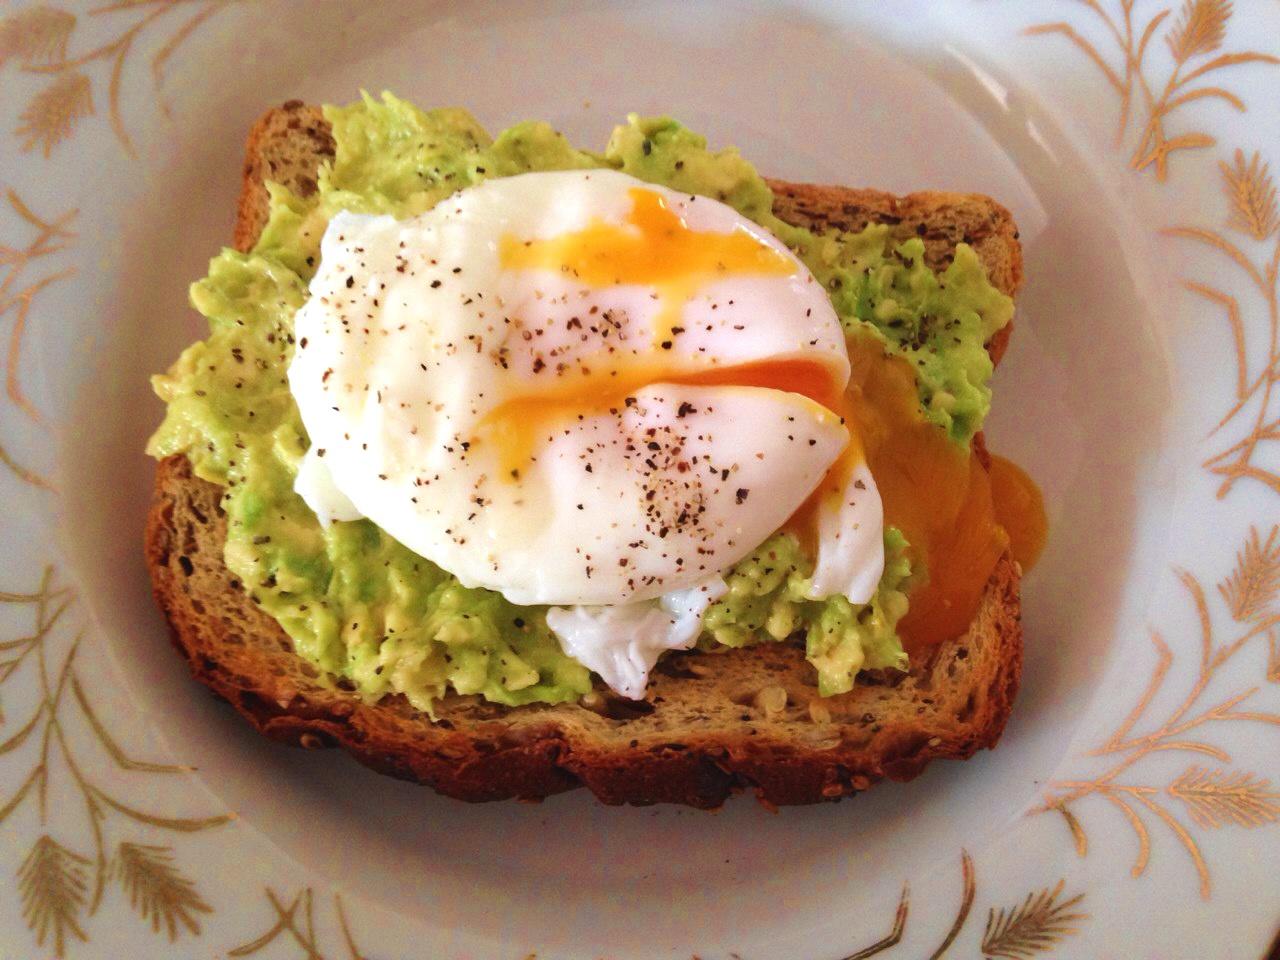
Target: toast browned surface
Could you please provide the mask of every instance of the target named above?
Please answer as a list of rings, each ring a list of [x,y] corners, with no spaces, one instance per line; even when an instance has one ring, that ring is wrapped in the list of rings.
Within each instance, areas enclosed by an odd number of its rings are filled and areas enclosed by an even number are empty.
[[[276,622],[253,603],[222,561],[226,522],[219,505],[223,489],[195,477],[185,457],[160,462],[146,532],[146,555],[157,600],[194,675],[270,738],[307,747],[340,746],[375,770],[419,782],[461,799],[540,798],[584,784],[605,803],[675,802],[701,807],[717,807],[734,789],[751,788],[768,804],[808,803],[852,794],[883,778],[910,780],[933,758],[965,758],[996,743],[1006,723],[1019,682],[1022,660],[1018,566],[1006,555],[996,567],[968,633],[937,648],[904,676],[861,677],[853,692],[819,699],[812,670],[798,644],[765,644],[747,649],[670,655],[657,666],[644,702],[623,701],[600,687],[582,703],[508,708],[453,694],[440,702],[435,723],[397,696],[370,704],[293,653],[292,643]],[[773,182],[776,212],[789,223],[854,230],[874,221],[892,224],[895,235],[924,237],[931,267],[942,268],[961,240],[973,244],[996,286],[1012,295],[1021,282],[1021,256],[1011,215],[985,196],[920,192],[903,198],[872,191]],[[332,155],[333,142],[319,109],[294,101],[263,116],[250,135],[235,234],[237,248],[250,249],[266,218],[266,180],[274,180],[301,194],[314,191],[318,166]],[[989,346],[996,358],[1002,353],[1007,334]]]

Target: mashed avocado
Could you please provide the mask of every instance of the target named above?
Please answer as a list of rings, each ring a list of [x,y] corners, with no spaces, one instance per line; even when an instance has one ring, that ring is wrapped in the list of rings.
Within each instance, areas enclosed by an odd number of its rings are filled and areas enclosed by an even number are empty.
[[[896,633],[896,624],[909,608],[905,591],[911,570],[905,554],[906,542],[900,532],[890,527],[885,536],[885,567],[876,596],[867,605],[855,606],[841,596],[818,602],[807,599],[809,580],[814,565],[792,534],[777,533],[735,566],[725,577],[729,590],[723,598],[710,606],[704,618],[704,642],[736,647],[785,640],[802,631],[806,638],[806,655],[817,671],[819,695],[826,696],[849,691],[859,670],[879,668],[905,669],[908,660]]]
[[[574,700],[591,688],[589,671],[563,654],[545,623],[545,609],[516,607],[491,590],[464,588],[453,576],[403,547],[366,519],[323,528],[292,488],[308,440],[285,379],[293,349],[292,316],[305,300],[326,223],[340,209],[408,217],[430,208],[443,197],[486,178],[534,171],[608,166],[652,182],[722,200],[782,238],[826,286],[845,327],[869,332],[914,363],[924,416],[967,444],[989,408],[990,361],[982,344],[1011,317],[1012,303],[988,283],[975,253],[964,245],[940,278],[924,266],[920,241],[891,245],[886,228],[818,235],[783,223],[771,214],[772,195],[757,171],[734,150],[707,151],[704,140],[669,119],[628,118],[600,155],[578,150],[544,123],[520,123],[492,139],[465,110],[425,111],[386,95],[326,111],[337,145],[335,160],[321,172],[317,194],[305,199],[272,185],[269,221],[252,253],[223,250],[191,292],[192,303],[210,322],[210,337],[186,350],[166,375],[154,377],[154,388],[169,408],[147,450],[155,457],[184,453],[199,476],[226,487],[223,504],[229,522],[224,560],[258,604],[279,621],[302,655],[335,676],[348,679],[369,699],[399,692],[424,711],[450,689],[509,705]],[[777,534],[727,574],[731,592],[708,611],[703,642],[737,646],[803,634],[824,695],[848,690],[860,668],[905,666],[906,659],[894,628],[904,612],[910,571],[899,532],[886,533],[886,569],[876,598],[859,608],[840,598],[817,602],[804,599],[804,583],[814,564],[791,535]]]

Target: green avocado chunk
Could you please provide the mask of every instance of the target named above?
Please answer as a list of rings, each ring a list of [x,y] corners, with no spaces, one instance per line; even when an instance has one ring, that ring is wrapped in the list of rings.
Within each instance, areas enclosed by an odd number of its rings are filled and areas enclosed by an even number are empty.
[[[407,549],[369,521],[337,522],[324,529],[292,487],[309,442],[287,383],[294,313],[304,303],[326,223],[339,210],[413,216],[451,194],[485,179],[535,171],[609,167],[653,183],[721,200],[784,240],[825,286],[845,328],[872,332],[916,369],[923,416],[966,445],[989,409],[991,365],[983,343],[1011,317],[1012,303],[990,285],[973,250],[961,244],[951,265],[940,277],[925,267],[919,240],[893,245],[885,228],[818,234],[783,223],[772,214],[772,191],[737,150],[708,151],[704,139],[671,119],[630,116],[599,154],[579,150],[545,122],[521,122],[492,139],[470,114],[457,108],[424,111],[389,94],[325,110],[336,142],[336,158],[320,172],[318,192],[305,200],[271,184],[269,219],[251,253],[223,250],[191,290],[191,303],[209,322],[209,337],[189,347],[152,385],[168,409],[147,447],[152,456],[186,455],[198,476],[226,487],[222,502],[229,522],[224,561],[260,606],[280,623],[301,655],[371,700],[397,692],[426,712],[450,690],[507,705],[575,701],[592,688],[589,670],[563,653],[545,621],[546,608],[514,606],[494,591],[465,587],[449,573]],[[813,562],[789,534],[777,534],[725,574],[730,592],[708,610],[701,644],[743,645],[802,636],[823,696],[849,690],[860,669],[907,666],[895,626],[906,610],[911,573],[900,532],[887,530],[885,571],[876,596],[859,607],[840,597],[814,602],[803,597]]]

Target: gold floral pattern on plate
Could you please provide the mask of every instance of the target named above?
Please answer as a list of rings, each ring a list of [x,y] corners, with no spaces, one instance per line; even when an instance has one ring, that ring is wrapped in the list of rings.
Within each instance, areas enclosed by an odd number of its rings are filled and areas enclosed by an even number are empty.
[[[16,216],[33,230],[33,237],[24,244],[0,242],[0,320],[11,319],[11,325],[5,351],[5,393],[9,401],[36,425],[44,425],[42,416],[26,395],[21,382],[21,358],[32,307],[41,292],[73,275],[75,268],[67,267],[45,271],[32,280],[30,273],[36,270],[37,262],[66,250],[77,236],[71,228],[79,212],[73,208],[51,219],[46,219],[36,214],[12,188],[5,192],[5,200]],[[49,490],[54,489],[51,481],[21,463],[0,443],[0,463],[25,483]]]
[[[1267,643],[1265,682],[1280,683],[1280,615],[1273,606],[1280,587],[1280,526],[1263,539],[1255,525],[1237,555],[1235,569],[1216,586],[1239,635],[1217,646],[1208,601],[1199,579],[1182,570],[1177,574],[1192,600],[1200,630],[1199,663],[1187,694],[1161,726],[1142,735],[1131,734],[1165,684],[1177,656],[1158,631],[1151,634],[1158,660],[1144,693],[1110,738],[1089,756],[1112,759],[1112,766],[1091,779],[1055,781],[1038,813],[1056,811],[1064,818],[1080,857],[1089,851],[1088,833],[1071,805],[1099,796],[1120,812],[1138,840],[1131,876],[1141,876],[1149,865],[1153,844],[1150,823],[1163,826],[1179,841],[1195,866],[1201,898],[1210,899],[1212,888],[1210,869],[1195,833],[1231,826],[1253,828],[1280,822],[1280,796],[1269,780],[1249,771],[1193,762],[1164,786],[1121,778],[1158,752],[1192,753],[1221,765],[1233,762],[1228,752],[1205,736],[1209,728],[1224,721],[1280,725],[1280,714],[1241,708],[1260,688],[1250,685],[1210,707],[1201,702],[1211,681],[1245,646]],[[1185,0],[1174,20],[1171,7],[1158,10],[1138,29],[1134,17],[1135,0],[1120,0],[1118,17],[1108,12],[1101,0],[1080,0],[1102,22],[1121,53],[1122,68],[1113,68],[1101,50],[1068,22],[1042,23],[1025,29],[1028,35],[1063,35],[1089,57],[1121,99],[1115,142],[1122,145],[1137,105],[1144,118],[1128,164],[1137,173],[1153,167],[1158,181],[1167,180],[1169,156],[1177,151],[1213,146],[1218,139],[1200,130],[1171,134],[1164,128],[1172,115],[1196,101],[1218,100],[1243,113],[1248,107],[1241,96],[1209,80],[1209,74],[1245,64],[1276,65],[1280,58],[1257,51],[1222,52],[1234,6],[1229,0]],[[1192,240],[1224,254],[1262,298],[1267,316],[1257,327],[1250,326],[1239,298],[1217,285],[1186,278],[1184,288],[1225,312],[1236,358],[1236,401],[1211,432],[1215,435],[1240,421],[1249,422],[1245,436],[1207,459],[1203,466],[1222,479],[1215,493],[1222,500],[1241,479],[1255,479],[1280,494],[1280,476],[1257,461],[1259,448],[1280,439],[1280,417],[1273,405],[1280,368],[1277,268],[1280,264],[1280,236],[1269,253],[1255,253],[1280,230],[1275,185],[1262,155],[1237,149],[1231,161],[1218,163],[1229,206],[1226,226],[1246,238],[1237,242],[1218,229],[1178,224],[1162,230],[1165,235]],[[1152,40],[1160,35],[1172,56],[1172,66],[1161,88],[1147,57]],[[1261,361],[1251,353],[1249,332],[1260,327],[1266,330],[1267,350]]]
[[[989,910],[980,950],[985,958],[1006,958],[1020,960],[1051,949],[1068,936],[1078,933],[1078,922],[1088,918],[1086,914],[1073,912],[1083,899],[1083,893],[1061,900],[1066,880],[1059,880],[1055,886],[1030,894],[1017,906]]]
[[[1084,893],[1060,900],[1066,881],[1061,879],[1055,886],[1028,894],[1020,904],[1007,908],[989,908],[980,946],[982,956],[988,960],[999,958],[1022,960],[1050,950],[1067,937],[1078,933],[1080,922],[1088,919],[1088,914],[1074,912],[1084,898]],[[962,888],[960,902],[951,925],[943,939],[929,956],[929,960],[938,960],[947,954],[966,926],[977,892],[977,879],[974,861],[967,851],[961,850]],[[910,886],[904,884],[890,932],[884,938],[848,956],[843,960],[866,960],[891,950],[900,944],[905,934],[910,914]]]
[[[264,933],[228,951],[228,957],[242,958],[255,955],[278,940],[289,941],[300,950],[304,960],[370,960],[360,950],[352,933],[340,892],[333,893],[333,908],[337,920],[343,953],[331,953],[316,929],[313,888],[307,887],[296,894],[287,906],[279,895],[269,887],[265,889],[265,895],[275,915],[275,920]]]
[[[1028,35],[1058,35],[1066,38],[1089,58],[1120,98],[1120,111],[1115,135],[1117,146],[1123,143],[1131,121],[1140,109],[1139,132],[1128,161],[1137,172],[1153,167],[1158,181],[1167,179],[1169,157],[1176,151],[1213,146],[1217,139],[1200,129],[1171,135],[1166,128],[1175,114],[1194,101],[1221,100],[1242,113],[1248,108],[1241,97],[1227,88],[1209,82],[1210,76],[1228,68],[1250,63],[1280,64],[1280,57],[1253,51],[1221,53],[1234,7],[1230,0],[1185,0],[1177,16],[1171,20],[1172,8],[1159,9],[1141,28],[1134,19],[1135,0],[1119,0],[1118,15],[1109,12],[1101,0],[1081,0],[1103,23],[1120,54],[1120,66],[1114,65],[1103,51],[1067,22],[1042,23],[1026,28]],[[1172,66],[1162,86],[1146,57],[1158,34],[1172,55]]]
[[[73,942],[90,940],[88,921],[97,915],[109,884],[115,884],[144,923],[171,940],[201,933],[201,917],[212,909],[176,860],[174,849],[129,834],[129,828],[184,833],[200,831],[229,822],[233,816],[173,817],[151,813],[91,773],[85,757],[94,750],[122,772],[153,775],[189,772],[193,768],[134,760],[113,735],[92,702],[75,666],[84,633],[67,623],[74,618],[76,598],[72,588],[55,583],[54,567],[47,565],[34,591],[0,591],[0,606],[31,611],[32,629],[0,641],[0,691],[20,685],[30,693],[31,711],[19,725],[0,710],[0,757],[5,760],[6,789],[0,792],[0,826],[28,804],[35,806],[39,830],[16,872],[20,909],[37,945],[63,958]],[[44,291],[71,278],[76,271],[55,261],[76,242],[76,208],[46,218],[12,189],[3,197],[27,236],[0,244],[0,318],[10,321],[5,353],[5,398],[36,428],[49,426],[23,387],[23,354],[33,310]],[[56,493],[51,481],[23,464],[0,443],[0,463],[23,483]],[[75,738],[65,722],[70,711],[91,736]],[[12,52],[13,38],[0,29],[0,59]],[[55,29],[49,28],[43,47],[59,47]],[[41,51],[39,44],[21,49]]]
[[[1206,593],[1200,581],[1189,572],[1179,571],[1179,579],[1192,602],[1199,627],[1199,667],[1188,692],[1161,724],[1143,734],[1133,732],[1166,684],[1175,656],[1159,631],[1150,636],[1157,652],[1157,663],[1138,702],[1103,745],[1089,755],[1109,758],[1111,766],[1093,778],[1054,781],[1045,802],[1035,812],[1057,811],[1066,819],[1080,856],[1088,853],[1087,831],[1071,806],[1093,797],[1102,798],[1121,813],[1138,839],[1138,850],[1130,872],[1137,878],[1147,870],[1153,846],[1148,818],[1166,827],[1187,851],[1198,875],[1200,895],[1207,900],[1211,894],[1211,872],[1195,835],[1170,807],[1179,806],[1198,830],[1213,830],[1228,826],[1254,828],[1280,821],[1280,795],[1268,780],[1247,771],[1205,767],[1203,761],[1194,763],[1163,787],[1143,776],[1124,780],[1121,775],[1140,774],[1139,764],[1158,753],[1175,752],[1192,754],[1224,765],[1233,762],[1229,753],[1206,737],[1211,727],[1225,723],[1256,723],[1280,726],[1280,713],[1244,708],[1260,686],[1247,687],[1210,706],[1203,705],[1205,691],[1221,670],[1249,645],[1268,639],[1274,655],[1280,616],[1274,605],[1280,586],[1280,527],[1276,526],[1263,542],[1255,528],[1239,553],[1235,570],[1217,586],[1231,617],[1241,632],[1227,643],[1217,643]]]
[[[125,65],[152,25],[180,7],[192,12],[151,52],[150,65],[156,98],[162,111],[169,112],[159,93],[166,65],[186,40],[218,11],[241,0],[118,0],[88,11],[93,18],[113,14],[134,15],[109,40],[82,52],[72,53],[70,49],[79,20],[75,14],[58,7],[41,4],[24,7],[0,20],[0,69],[11,60],[23,74],[41,76],[43,83],[30,98],[13,131],[25,153],[37,148],[47,159],[55,148],[73,134],[80,120],[95,113],[94,80],[87,71],[97,65],[108,65],[107,100],[110,123],[117,140],[131,158],[137,155],[124,121],[120,105]]]
[[[1277,210],[1277,192],[1268,166],[1256,151],[1247,162],[1243,150],[1236,150],[1232,163],[1222,162],[1220,168],[1229,202],[1228,226],[1244,237],[1240,242],[1230,239],[1225,232],[1204,227],[1180,225],[1165,228],[1166,235],[1188,239],[1207,246],[1226,256],[1265,303],[1268,350],[1260,363],[1249,354],[1246,322],[1238,297],[1217,286],[1197,280],[1184,280],[1185,288],[1225,311],[1236,355],[1236,401],[1214,428],[1214,435],[1243,418],[1252,422],[1243,438],[1208,459],[1203,465],[1222,479],[1216,495],[1224,498],[1240,479],[1255,479],[1280,494],[1280,473],[1259,465],[1254,457],[1262,446],[1280,442],[1280,397],[1276,389],[1280,374],[1280,214]],[[1274,238],[1269,253],[1264,245]],[[1261,248],[1260,259],[1253,251]]]
[[[0,641],[0,687],[26,684],[19,718],[0,717],[0,767],[8,778],[0,793],[0,822],[26,812],[39,826],[26,832],[9,872],[20,912],[37,947],[61,956],[90,937],[106,890],[131,906],[142,926],[171,941],[199,934],[212,910],[204,892],[209,881],[147,832],[197,832],[226,822],[230,817],[164,818],[94,775],[80,759],[92,751],[139,782],[189,769],[134,760],[111,734],[76,673],[75,597],[49,567],[33,589],[0,593],[0,606],[29,614],[33,627]],[[1081,856],[1091,847],[1083,812],[1112,808],[1136,839],[1135,876],[1146,871],[1158,837],[1175,837],[1189,856],[1207,898],[1212,874],[1199,844],[1204,833],[1232,827],[1256,828],[1280,821],[1280,793],[1250,758],[1232,757],[1208,731],[1225,723],[1276,725],[1280,717],[1245,701],[1280,681],[1280,527],[1252,527],[1229,574],[1215,584],[1222,609],[1211,615],[1213,592],[1188,573],[1180,575],[1200,625],[1200,661],[1186,698],[1157,726],[1148,717],[1158,696],[1169,694],[1186,655],[1155,632],[1156,664],[1147,688],[1115,733],[1092,754],[1110,765],[1094,779],[1057,781],[1039,811],[1060,813]],[[1234,67],[1272,68],[1280,59],[1238,42],[1243,13],[1224,0],[1192,0],[1153,8],[1128,0],[1080,0],[1075,5],[1104,38],[1090,40],[1085,23],[1037,23],[1027,33],[1064,37],[1085,55],[1120,101],[1115,136],[1133,170],[1167,180],[1175,153],[1210,165],[1206,149],[1225,137],[1201,121],[1250,108]],[[0,77],[24,96],[5,121],[17,147],[36,171],[104,109],[123,154],[135,155],[125,116],[134,117],[126,66],[149,58],[155,106],[166,112],[160,93],[164,70],[187,40],[231,0],[124,0],[76,12],[43,3],[9,6],[0,15]],[[1229,205],[1225,228],[1173,225],[1165,232],[1225,258],[1225,276],[1183,281],[1190,294],[1219,308],[1232,335],[1236,396],[1213,434],[1243,431],[1204,465],[1220,479],[1219,498],[1248,478],[1280,493],[1280,480],[1258,455],[1280,438],[1275,385],[1280,376],[1277,342],[1277,267],[1280,257],[1275,183],[1261,153],[1238,150],[1218,167]],[[54,258],[75,240],[76,209],[48,218],[10,189],[4,200],[31,233],[0,247],[0,320],[6,321],[6,402],[34,425],[46,425],[21,381],[23,343],[40,294],[73,275]],[[931,958],[962,950],[966,936],[986,960],[1044,954],[1083,927],[1082,892],[1068,897],[1064,879],[1009,904],[990,906],[983,929],[971,917],[979,889],[974,861],[962,850],[961,888],[954,918]],[[324,895],[284,883],[265,889],[266,906],[245,894],[236,903],[237,920],[218,924],[217,935],[234,943],[229,956],[249,957],[290,948],[309,960],[362,960],[339,892],[326,923]],[[904,885],[887,936],[849,958],[863,960],[898,948],[911,918],[910,888]],[[50,482],[0,444],[0,464],[24,484],[50,489]],[[1194,761],[1159,779],[1144,777],[1157,753],[1194,754]],[[1263,673],[1252,686],[1240,671],[1242,649],[1265,647]],[[1229,661],[1245,687],[1230,695],[1207,689],[1213,678],[1223,679]],[[1229,277],[1263,296],[1266,318],[1260,321]],[[108,28],[102,41],[84,42],[89,22]],[[61,720],[74,713],[78,736],[70,737]],[[257,908],[267,917],[260,927],[246,924]],[[18,758],[38,752],[30,768]]]
[[[0,716],[0,731],[21,724],[0,743],[0,756],[17,754],[28,742],[34,747],[26,776],[18,772],[28,761],[12,759],[6,772],[4,801],[0,808],[1,825],[29,801],[35,806],[40,830],[16,874],[22,912],[39,948],[48,944],[56,957],[64,957],[71,940],[88,941],[87,921],[97,913],[109,882],[116,881],[141,920],[173,942],[181,933],[200,934],[199,915],[212,912],[193,881],[176,864],[173,848],[140,842],[126,831],[143,827],[185,834],[227,824],[233,816],[174,817],[153,813],[125,799],[89,770],[84,757],[95,749],[122,772],[152,775],[183,773],[192,768],[133,759],[108,730],[81,681],[75,662],[84,633],[71,624],[77,599],[71,588],[57,584],[53,567],[46,567],[35,589],[27,592],[0,591],[0,605],[31,610],[31,630],[0,642],[0,687],[20,683],[37,692],[30,715],[19,722]],[[66,716],[73,711],[93,735],[78,742],[68,735]],[[112,833],[118,823],[127,833],[117,839]]]

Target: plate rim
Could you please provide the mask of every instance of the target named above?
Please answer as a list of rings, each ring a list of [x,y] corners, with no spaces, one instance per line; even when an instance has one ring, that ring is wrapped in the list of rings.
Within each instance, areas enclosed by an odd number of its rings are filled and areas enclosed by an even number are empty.
[[[1280,526],[1266,529],[1280,493],[1280,478],[1252,459],[1280,405],[1276,336],[1261,367],[1247,346],[1253,333],[1245,290],[1255,289],[1275,330],[1280,236],[1269,153],[1243,143],[1228,111],[1264,109],[1232,70],[1243,65],[1280,69],[1279,47],[1261,43],[1266,15],[1205,0],[1131,7],[1126,0],[1091,0],[1072,6],[1043,2],[1017,31],[1017,43],[1046,45],[1059,67],[1071,55],[1131,123],[1121,128],[1109,162],[1127,165],[1136,183],[1172,194],[1176,216],[1153,230],[1153,242],[1224,259],[1218,287],[1197,276],[1180,277],[1186,296],[1206,302],[1233,333],[1239,403],[1223,425],[1247,424],[1254,405],[1261,409],[1252,429],[1222,451],[1209,450],[1205,470],[1219,474],[1208,509],[1226,526],[1245,520],[1249,529],[1236,544],[1236,562],[1217,576],[1193,568],[1172,575],[1199,628],[1199,669],[1189,673],[1196,696],[1206,694],[1240,655],[1269,640],[1263,680],[1280,684],[1280,644],[1269,598],[1249,600],[1250,571],[1274,553],[1280,570]],[[22,167],[6,186],[0,229],[27,229],[26,245],[0,267],[57,265],[85,218],[70,209],[48,209],[26,199],[24,184],[44,175],[88,124],[97,129],[98,150],[133,159],[143,141],[120,107],[124,93],[86,71],[96,47],[80,39],[100,25],[110,48],[112,27],[94,23],[89,3],[67,2],[58,7],[28,3],[0,21],[0,69],[49,78],[44,89],[17,114],[0,94],[0,117],[13,126]],[[1152,866],[1153,850],[1180,847],[1194,872],[1198,897],[1210,901],[1214,876],[1200,837],[1226,825],[1266,828],[1280,819],[1269,768],[1233,769],[1225,740],[1185,750],[1203,759],[1170,781],[1118,792],[1111,770],[1050,786],[1037,813],[1059,822],[1065,857],[1089,855],[1091,820],[1078,812],[1085,801],[1119,810],[1139,847],[1131,873],[1180,868]],[[200,938],[213,923],[212,897],[174,866],[162,845],[144,842],[106,852],[92,828],[88,858],[43,832],[15,868],[25,921],[19,932],[33,935],[45,908],[46,942],[59,955],[84,955],[93,942],[86,920],[104,900],[108,884],[167,880],[167,898],[134,901],[143,921],[174,937]],[[7,770],[5,755],[44,730],[40,703],[74,707],[93,741],[126,770],[172,781],[188,777],[188,767],[137,759],[116,737],[72,663],[78,641],[70,634],[74,582],[58,575],[56,547],[27,565],[38,577],[0,585],[0,626],[34,638],[22,656],[55,658],[57,669],[41,672],[30,726],[0,723],[0,770]],[[1238,700],[1239,690],[1204,708],[1196,697],[1178,704],[1155,732],[1135,733],[1187,651],[1164,639],[1153,624],[1151,672],[1133,707],[1096,749],[1125,771],[1186,741],[1184,734],[1218,722],[1280,723],[1258,688]],[[1079,947],[1102,935],[1098,888],[1079,889],[1082,873],[1064,870],[1063,879],[1026,892],[1025,900],[991,904],[980,946],[984,954],[1033,942],[1015,936],[1020,929],[1039,933],[1042,946]],[[360,954],[350,903],[341,890],[302,875],[286,894],[267,889],[254,899],[263,931],[222,948],[248,956],[289,935],[321,952]],[[36,506],[22,522],[0,520],[0,528],[19,538],[57,510],[53,482],[25,458],[49,423],[18,377],[11,377],[0,427],[0,492]],[[924,915],[905,886],[877,923],[889,932],[851,956],[862,959],[890,950],[925,923],[943,952],[982,925],[975,907],[980,881],[973,853],[960,849],[950,886],[955,898]],[[74,774],[83,803],[176,838],[230,826],[234,813],[209,809],[201,787],[182,815],[160,815]],[[176,18],[150,49],[162,66],[187,43],[201,42],[205,25],[240,13],[221,11],[221,0],[194,0],[189,19]],[[31,282],[29,271],[10,274],[27,299],[11,303],[0,294],[0,319],[17,331],[54,287],[74,283],[68,267]],[[18,778],[16,792],[0,791],[0,822],[35,798],[49,779],[36,768]],[[41,909],[33,880],[39,869],[61,871],[84,888]],[[28,11],[65,9],[70,19],[49,13],[5,34],[3,26]],[[1197,87],[1175,83],[1179,70],[1212,91],[1181,101]],[[1179,133],[1163,128],[1192,115],[1196,124]],[[22,695],[5,701],[6,710],[21,713]],[[834,17],[835,2],[809,6]],[[156,92],[152,109],[162,117],[165,106]],[[22,537],[34,555],[39,537]],[[131,912],[123,897],[113,907]]]

